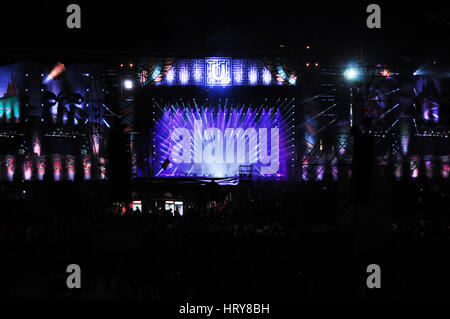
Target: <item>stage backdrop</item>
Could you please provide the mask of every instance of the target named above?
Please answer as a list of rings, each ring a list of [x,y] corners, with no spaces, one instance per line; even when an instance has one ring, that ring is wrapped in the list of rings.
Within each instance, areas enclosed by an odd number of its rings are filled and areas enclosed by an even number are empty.
[[[294,156],[294,118],[293,100],[284,100],[268,101],[259,105],[245,105],[230,102],[226,99],[215,101],[199,101],[193,100],[172,104],[168,103],[156,106],[154,129],[152,133],[153,147],[153,170],[155,176],[183,176],[226,177],[239,176],[239,168],[247,170],[251,167],[254,176],[273,178],[282,178],[287,176],[287,168]]]

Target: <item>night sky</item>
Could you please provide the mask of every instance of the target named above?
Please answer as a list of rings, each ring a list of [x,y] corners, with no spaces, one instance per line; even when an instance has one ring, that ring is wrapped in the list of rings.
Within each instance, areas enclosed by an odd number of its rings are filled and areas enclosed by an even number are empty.
[[[363,38],[365,63],[425,63],[437,59],[441,65],[448,65],[450,24],[450,11],[443,8],[443,2],[427,1],[419,4],[412,1],[378,2],[382,11],[382,29],[368,29],[365,24],[367,5],[374,2],[312,1],[308,4],[304,1],[209,1],[122,1],[94,1],[41,1],[28,4],[17,1],[11,1],[2,5],[0,24],[2,47],[0,58],[3,64],[25,57],[49,57],[84,58],[135,55],[163,55],[167,56],[200,55],[235,55],[248,56],[281,55],[302,55],[307,44],[311,45],[311,52],[324,64],[337,65],[358,57],[358,40]],[[70,30],[66,27],[66,6],[70,3],[80,4],[82,12],[82,28]]]

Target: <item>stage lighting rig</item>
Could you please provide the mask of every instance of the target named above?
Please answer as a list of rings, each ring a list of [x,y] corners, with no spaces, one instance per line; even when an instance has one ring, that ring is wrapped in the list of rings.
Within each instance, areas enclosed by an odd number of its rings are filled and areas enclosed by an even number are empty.
[[[120,86],[121,90],[121,100],[123,101],[130,102],[134,100],[134,90],[136,86],[136,84],[137,78],[136,73],[132,68],[133,64],[129,63],[128,65],[130,68],[123,69],[119,71]]]
[[[391,79],[393,75],[398,75],[398,73],[395,73],[385,66],[379,64],[375,66],[365,65],[358,65],[350,66],[343,71],[343,74],[346,80],[351,81],[357,82],[358,81],[362,81],[367,78],[372,77],[382,77],[387,79]]]
[[[127,102],[131,102],[134,100],[134,96],[135,80],[131,75],[126,75],[122,78],[121,91],[121,96],[122,100]]]

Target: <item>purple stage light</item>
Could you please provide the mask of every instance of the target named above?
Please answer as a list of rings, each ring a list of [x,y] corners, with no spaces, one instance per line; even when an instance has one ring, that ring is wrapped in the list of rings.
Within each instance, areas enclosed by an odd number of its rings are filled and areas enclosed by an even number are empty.
[[[238,108],[228,108],[222,109],[201,107],[194,113],[190,108],[182,107],[167,108],[156,122],[154,134],[155,140],[155,157],[154,162],[159,163],[155,170],[159,176],[194,176],[233,177],[239,175],[239,166],[244,165],[253,165],[254,171],[265,177],[286,176],[286,164],[289,156],[288,147],[292,144],[290,127],[284,123],[281,111],[274,108],[272,113],[268,112],[260,115],[258,111],[243,106]],[[158,172],[162,164],[168,157],[173,165],[162,172]]]
[[[204,86],[211,88],[216,87],[220,88],[223,87],[235,86],[276,85],[281,84],[274,80],[271,73],[267,68],[261,59],[236,59],[228,57],[207,57],[202,59],[181,59],[175,62],[162,80],[154,83],[156,85],[179,86],[189,85]],[[294,86],[296,80],[295,77],[288,77],[286,74],[286,81]]]

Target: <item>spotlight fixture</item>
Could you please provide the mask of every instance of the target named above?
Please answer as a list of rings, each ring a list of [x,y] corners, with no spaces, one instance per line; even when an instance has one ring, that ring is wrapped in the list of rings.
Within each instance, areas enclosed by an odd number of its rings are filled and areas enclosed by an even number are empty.
[[[347,80],[354,80],[359,76],[359,72],[356,68],[350,67],[352,68],[349,68],[344,71],[344,75]]]
[[[384,77],[389,78],[391,75],[390,71],[387,69],[385,69],[381,71],[381,75]]]
[[[60,63],[58,63],[51,71],[46,77],[43,82],[43,83],[47,83],[51,80],[55,79],[56,78],[65,71],[65,67],[64,64]],[[43,74],[40,75],[43,76]]]
[[[123,86],[124,88],[129,90],[133,88],[134,86],[134,84],[132,80],[130,79],[125,79],[123,82]]]

